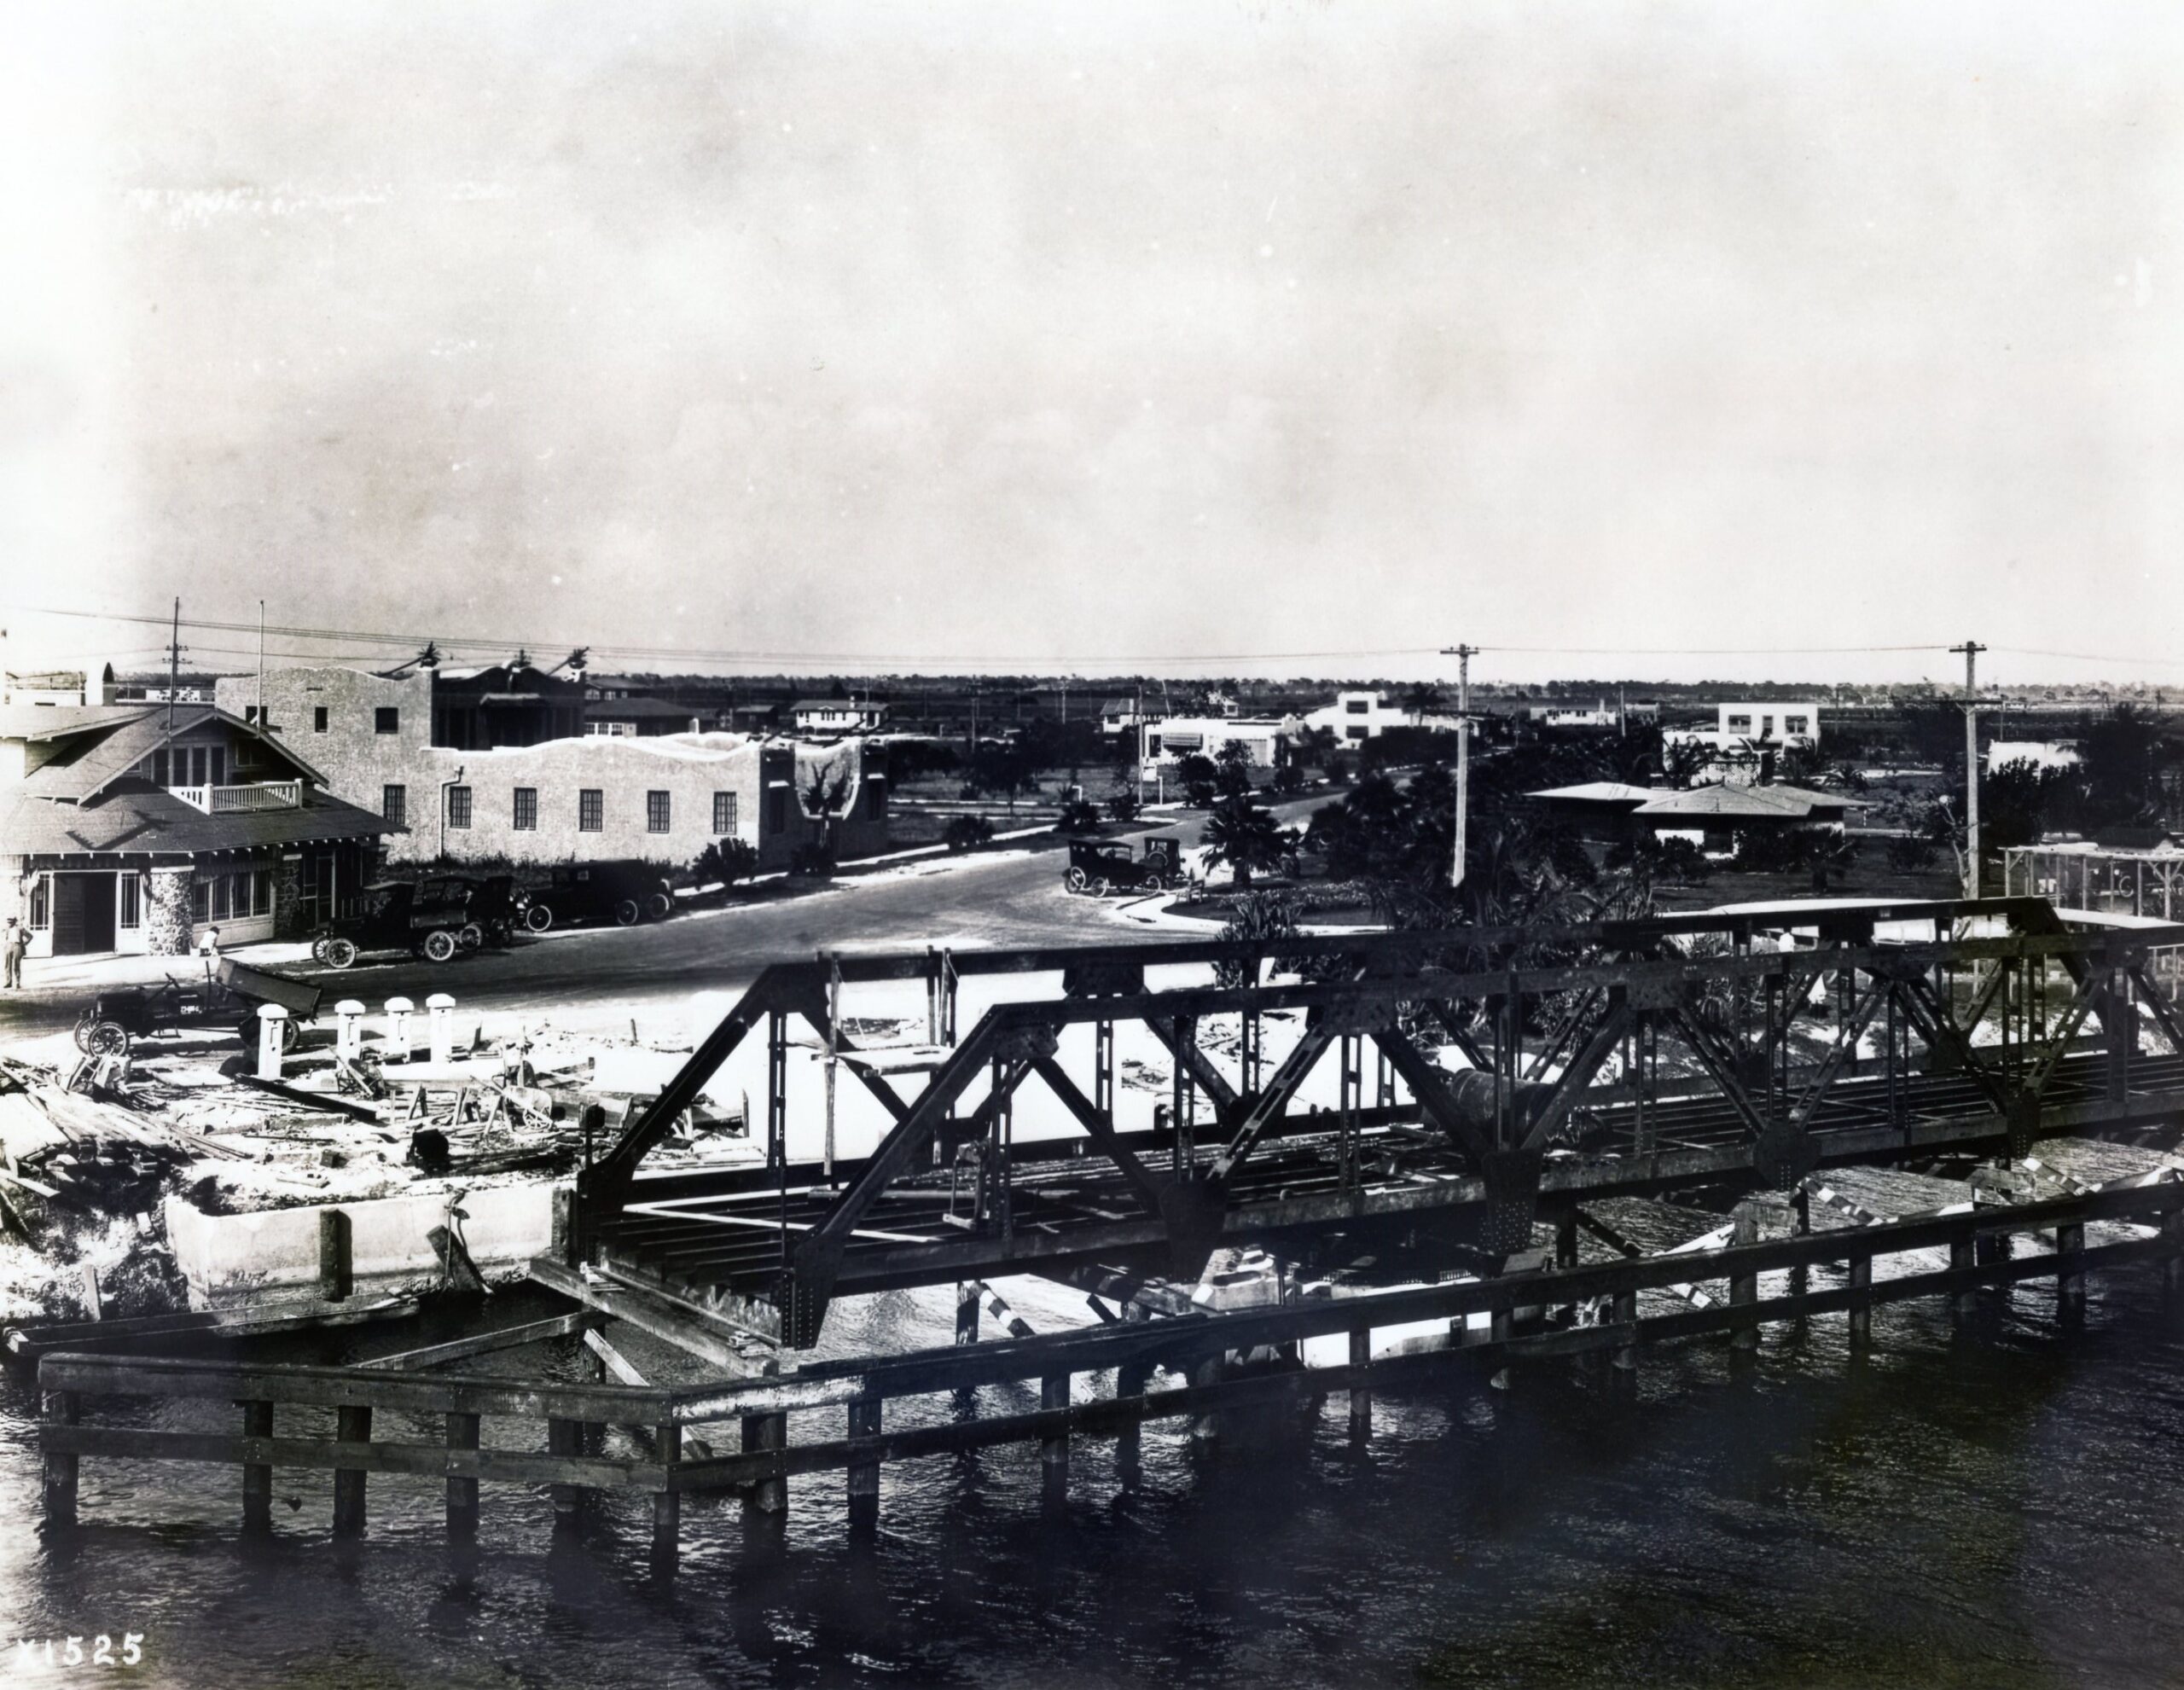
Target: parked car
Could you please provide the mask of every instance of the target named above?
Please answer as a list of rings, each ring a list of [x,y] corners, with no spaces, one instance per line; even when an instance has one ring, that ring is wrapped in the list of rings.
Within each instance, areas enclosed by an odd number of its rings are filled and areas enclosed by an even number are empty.
[[[430,906],[462,903],[467,918],[457,937],[465,949],[475,949],[485,943],[505,945],[523,924],[530,905],[530,894],[518,885],[511,874],[478,878],[462,875],[436,875],[419,882],[419,901]]]
[[[630,860],[555,866],[549,884],[531,887],[525,921],[531,931],[543,932],[557,925],[610,920],[626,926],[643,919],[665,920],[675,909],[671,880],[658,864]]]
[[[320,988],[224,957],[200,985],[167,976],[159,986],[117,988],[98,994],[79,1017],[73,1031],[78,1048],[94,1055],[126,1053],[132,1038],[160,1037],[221,1022],[233,1024],[247,1048],[255,1048],[258,1035],[260,1006],[276,1003],[290,1013],[282,1025],[282,1048],[293,1049],[299,1039],[301,1025],[315,1019],[322,995]]]
[[[1069,845],[1069,861],[1062,879],[1070,891],[1101,897],[1111,891],[1153,891],[1179,886],[1183,883],[1177,838],[1158,834],[1142,841],[1141,854],[1134,859],[1126,843],[1075,840]]]
[[[462,931],[469,922],[468,896],[424,897],[419,886],[406,881],[381,880],[363,887],[357,913],[323,925],[312,937],[312,955],[317,961],[338,970],[352,967],[363,953],[404,950],[437,962],[448,961],[462,949]]]

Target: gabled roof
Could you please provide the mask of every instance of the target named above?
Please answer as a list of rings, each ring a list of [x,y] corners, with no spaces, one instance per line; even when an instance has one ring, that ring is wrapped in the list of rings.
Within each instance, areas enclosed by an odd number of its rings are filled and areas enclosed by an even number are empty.
[[[1527,797],[1536,799],[1566,800],[1584,802],[1643,804],[1664,794],[1658,789],[1610,781],[1599,781],[1526,793]]]
[[[645,695],[593,700],[584,706],[587,718],[671,719],[685,721],[705,713],[702,710],[675,704],[668,700]]]
[[[1689,816],[1722,816],[1775,820],[1804,820],[1815,812],[1867,807],[1845,796],[1783,785],[1754,786],[1714,785],[1655,796],[1638,807],[1635,815],[1651,817]]]
[[[163,710],[166,706],[136,703],[93,706],[0,706],[0,739],[21,739],[36,743],[127,721],[155,708]]]
[[[96,802],[78,804],[34,796],[18,789],[0,798],[0,833],[10,854],[37,855],[115,854],[160,855],[369,838],[400,831],[380,816],[320,792],[307,791],[299,806],[210,816],[140,779],[119,781]]]
[[[883,701],[828,698],[798,700],[788,707],[794,711],[818,710],[842,710],[853,711],[883,711],[888,707]]]
[[[70,755],[58,757],[26,775],[18,789],[32,796],[88,802],[131,770],[172,738],[210,723],[224,723],[256,739],[252,725],[210,705],[177,705],[171,711],[163,704],[137,707],[116,719],[89,721],[73,731],[87,742]],[[323,786],[323,776],[277,739],[267,737],[258,742],[309,780]]]

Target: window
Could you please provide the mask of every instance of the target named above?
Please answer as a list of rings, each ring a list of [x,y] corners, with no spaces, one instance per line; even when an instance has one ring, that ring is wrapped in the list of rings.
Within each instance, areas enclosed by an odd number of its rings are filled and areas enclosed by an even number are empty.
[[[319,706],[313,709],[313,729],[315,733],[323,734],[328,731],[329,711],[328,706]]]
[[[1747,714],[1726,716],[1724,731],[1734,733],[1750,733],[1751,727],[1751,717]]]
[[[1789,735],[1804,735],[1809,732],[1809,718],[1804,716],[1786,716],[1784,719],[1784,732]]]
[[[787,790],[785,785],[777,784],[769,788],[767,795],[767,832],[777,835],[786,831],[787,824]]]
[[[399,708],[396,706],[377,706],[375,711],[375,732],[380,735],[394,735],[399,733]]]
[[[142,884],[140,877],[134,873],[124,872],[117,877],[119,903],[118,912],[118,926],[124,930],[136,930],[142,926]]]
[[[737,823],[737,794],[733,792],[715,792],[712,796],[712,833],[717,837],[735,833]]]
[[[514,789],[512,828],[519,831],[535,831],[537,824],[537,792],[534,787],[518,787]]]
[[[207,769],[206,780],[212,786],[225,785],[227,777],[226,758],[226,746],[214,745],[207,749],[206,764]]]
[[[1369,701],[1362,699],[1346,700],[1345,706],[1347,713],[1356,715],[1363,715],[1369,714]]]
[[[151,759],[151,782],[156,787],[164,787],[169,785],[169,752],[163,748],[153,752]]]
[[[31,889],[29,918],[29,926],[34,930],[44,930],[50,925],[50,875],[41,874],[33,880]]]
[[[271,915],[274,912],[273,874],[270,868],[237,870],[212,874],[196,882],[192,890],[192,915],[195,921],[216,923]]]
[[[1762,737],[1772,736],[1774,728],[1774,717],[1769,715],[1762,717]]]
[[[382,817],[391,825],[398,828],[406,826],[406,786],[402,784],[388,784],[382,787]]]
[[[603,789],[583,788],[578,793],[578,831],[595,833],[601,831],[603,827]]]
[[[1345,739],[1353,741],[1362,741],[1369,738],[1369,729],[1362,726],[1351,725],[1345,728]]]
[[[472,788],[466,785],[455,785],[448,787],[446,823],[450,829],[467,830],[472,826]]]
[[[194,923],[203,924],[210,919],[211,885],[206,880],[199,879],[193,881],[190,895],[190,907],[191,919]]]
[[[647,794],[646,804],[648,832],[653,833],[665,833],[670,831],[671,819],[671,793],[665,790],[649,790]]]

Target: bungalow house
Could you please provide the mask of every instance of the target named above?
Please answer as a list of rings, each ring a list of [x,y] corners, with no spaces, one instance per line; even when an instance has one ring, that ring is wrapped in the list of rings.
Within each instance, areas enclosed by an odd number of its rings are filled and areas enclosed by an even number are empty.
[[[1737,834],[1753,831],[1822,830],[1841,833],[1850,811],[1868,807],[1842,794],[1781,784],[1759,785],[1716,785],[1655,793],[1631,811],[1633,821],[1658,839],[1685,839],[1712,852],[1734,850]]]
[[[1225,746],[1232,742],[1241,746],[1253,766],[1272,768],[1282,764],[1297,736],[1297,717],[1269,718],[1169,717],[1147,723],[1143,740],[1147,771],[1171,767],[1188,756],[1202,755],[1217,759]]]
[[[620,737],[646,737],[703,731],[702,712],[660,699],[638,694],[590,700],[584,707],[584,732],[587,736]]]
[[[262,737],[247,723],[212,706],[138,704],[97,706],[34,706],[0,709],[0,911],[26,922],[34,957],[121,952],[185,955],[215,926],[224,944],[299,935],[339,910],[375,869],[387,821],[327,793],[321,774],[288,747]]]
[[[877,732],[884,726],[888,706],[874,700],[842,698],[797,700],[790,708],[794,731],[807,735],[851,735]]]
[[[1145,718],[1138,701],[1132,699],[1112,699],[1104,702],[1100,711],[1100,732],[1112,738],[1135,732]]]
[[[1376,737],[1391,729],[1418,728],[1453,732],[1459,724],[1452,715],[1415,711],[1390,702],[1382,693],[1365,688],[1339,691],[1335,701],[1304,714],[1301,725],[1307,733],[1327,728],[1343,741],[1358,742]]]

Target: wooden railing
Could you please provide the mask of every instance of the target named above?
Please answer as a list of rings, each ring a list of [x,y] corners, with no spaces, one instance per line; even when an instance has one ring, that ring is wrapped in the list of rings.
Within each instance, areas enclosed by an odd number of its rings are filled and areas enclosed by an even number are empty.
[[[167,787],[168,793],[204,813],[217,815],[297,808],[301,804],[302,784],[299,780],[235,785],[204,785]]]

